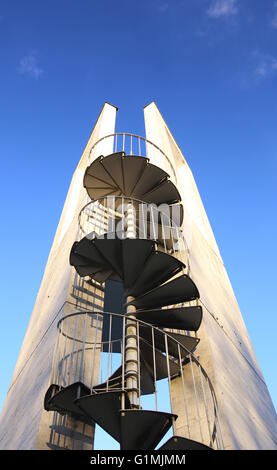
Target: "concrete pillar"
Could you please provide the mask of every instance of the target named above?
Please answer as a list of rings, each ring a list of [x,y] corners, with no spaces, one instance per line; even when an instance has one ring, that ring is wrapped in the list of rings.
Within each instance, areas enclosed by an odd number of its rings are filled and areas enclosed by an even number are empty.
[[[162,149],[168,158],[169,162],[154,152],[151,155],[151,146],[148,145],[150,161],[165,169],[176,183],[184,206],[184,222],[182,227],[188,244],[192,277],[200,292],[200,304],[203,308],[203,321],[198,334],[200,341],[196,354],[209,376],[215,389],[221,419],[224,444],[226,449],[273,449],[277,447],[276,413],[252,346],[233,291],[195,182],[189,167],[155,103],[151,103],[144,109],[146,137]],[[182,418],[184,410],[179,394],[180,384],[178,379],[172,382],[174,410],[179,416],[176,425],[180,435],[186,435],[185,422]]]
[[[94,430],[92,426],[83,428],[83,424],[69,418],[62,418],[51,412],[47,412],[43,410],[44,395],[49,385],[54,347],[57,333],[57,320],[65,314],[81,309],[103,309],[103,289],[86,285],[85,290],[82,280],[76,278],[75,270],[69,264],[69,254],[73,243],[78,237],[78,213],[87,201],[87,195],[83,185],[83,176],[88,163],[89,152],[94,143],[106,135],[114,133],[117,108],[109,104],[105,103],[95,125],[73,176],[57,230],[55,236],[34,308],[18,359],[0,419],[0,449],[49,449],[53,446],[73,448],[79,447],[92,448]],[[104,154],[112,153],[113,147],[113,138],[99,144],[92,155],[92,159]]]

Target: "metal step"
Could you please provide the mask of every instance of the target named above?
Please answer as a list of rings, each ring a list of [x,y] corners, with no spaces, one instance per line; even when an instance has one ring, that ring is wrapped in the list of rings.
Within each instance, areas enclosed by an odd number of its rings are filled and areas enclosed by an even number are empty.
[[[138,181],[132,193],[132,197],[142,200],[144,200],[142,195],[148,192],[152,189],[160,184],[161,182],[169,177],[167,173],[160,168],[148,162],[145,170]]]
[[[148,255],[147,261],[135,284],[129,283],[132,285],[128,290],[128,294],[136,297],[144,293],[165,282],[172,277],[187,267],[183,263],[172,256],[163,252],[159,251],[153,251],[149,257]],[[136,271],[136,264],[134,263],[131,270]],[[128,260],[128,256],[126,253],[126,257]]]
[[[55,411],[64,413],[74,417],[77,419],[85,420],[87,421],[86,417],[74,403],[75,399],[79,396],[87,395],[91,390],[81,382],[76,382],[66,387],[61,388],[54,384],[51,385],[46,393],[45,400],[45,409],[48,411]],[[57,392],[57,387],[60,388]],[[47,398],[51,395],[51,398]]]
[[[122,394],[124,393],[125,399],[125,405],[126,409],[130,409],[130,403],[127,394],[121,391],[110,391],[108,392],[90,394],[75,400],[75,404],[80,410],[80,411],[88,416],[116,440],[120,442],[120,415]]]
[[[167,358],[161,351],[157,350],[154,352],[152,344],[145,341],[143,337],[140,340],[140,361],[141,365],[140,370],[140,383],[141,395],[146,395],[154,393],[155,389],[154,384],[154,356],[155,358],[156,381],[158,381],[168,377]],[[94,392],[107,391],[111,389],[117,390],[122,390],[122,368],[121,366],[109,377],[108,381],[106,381],[93,387]],[[169,357],[170,376],[173,377],[179,374],[179,365]]]
[[[102,162],[104,158],[104,156],[100,156],[100,157],[93,161],[93,163],[88,167],[87,168],[84,177],[83,184],[86,189],[86,175],[90,175],[94,177],[99,179],[104,182],[108,185],[112,187],[117,187],[115,180],[113,178],[105,168],[102,164]]]
[[[199,294],[198,290],[196,286],[189,276],[185,275],[182,275],[145,293],[128,304],[133,305],[139,309],[145,309],[156,308],[164,306],[172,305],[193,300],[199,298]]]
[[[117,189],[118,187],[123,195],[124,193],[124,185],[123,174],[122,161],[125,157],[122,155],[116,154],[112,154],[107,156],[101,161],[103,166],[106,170],[113,178],[116,183]]]
[[[63,436],[68,437],[75,441],[77,440],[82,442],[83,443],[93,445],[93,436],[88,435],[83,432],[81,432],[61,424],[53,424],[48,427],[53,431],[61,436]],[[66,439],[61,439],[66,442]]]
[[[98,392],[102,392],[110,390],[115,390],[119,391],[119,390],[123,391],[122,384],[122,367],[120,366],[109,379],[109,380],[98,385],[93,387],[93,390],[98,393]],[[140,370],[140,392],[142,396],[154,393],[155,389],[154,387],[153,372],[151,374],[148,372],[148,368],[142,367]],[[125,380],[124,387],[127,385]],[[164,378],[163,376],[159,378]],[[141,360],[142,362],[142,357]]]
[[[118,238],[111,239],[101,238],[97,238],[92,241],[93,244],[98,251],[101,257],[105,260],[105,264],[108,265],[109,270],[111,268],[123,279],[122,259],[121,246],[122,241]]]
[[[84,186],[88,189],[98,189],[96,188],[103,189],[107,189],[114,190],[118,189],[113,182],[111,185],[110,182],[105,181],[101,180],[93,175],[86,173],[84,179]]]
[[[168,354],[178,360],[179,358],[179,352],[178,343],[180,343],[180,352],[181,358],[186,357],[189,353],[193,352],[199,343],[199,339],[194,337],[183,334],[171,332],[166,332],[167,335],[172,337],[174,339],[170,341],[170,337],[165,336],[164,332],[156,329],[151,330],[149,327],[140,326],[140,337],[150,344],[155,345],[155,348],[164,353],[168,350]],[[165,338],[167,338],[167,343],[166,345]],[[154,337],[154,344],[153,343],[153,335]]]
[[[122,165],[123,169],[124,189],[124,196],[129,197],[132,195],[133,191],[136,186],[146,167],[148,163],[148,159],[138,156],[128,156],[123,159]]]
[[[47,390],[45,395],[44,402],[44,409],[48,411],[50,411],[49,402],[52,397],[57,394],[60,390],[64,388],[56,384],[51,384]]]
[[[121,450],[153,450],[158,444],[170,428],[177,416],[168,413],[144,410],[131,410],[121,411],[120,429],[121,439],[120,441],[121,445]]]
[[[153,203],[158,205],[164,203],[169,204],[173,204],[180,201],[181,197],[176,187],[171,180],[167,179],[162,182],[157,186],[142,195],[141,199],[149,203]]]
[[[97,271],[93,276],[94,280],[100,283],[104,283],[105,282],[113,276],[113,271],[111,270],[104,270],[100,271]],[[91,275],[92,277],[92,274],[90,274]]]
[[[90,197],[92,201],[97,200],[103,197],[110,196],[117,196],[121,194],[121,191],[118,191],[118,189],[110,188],[100,189],[102,188],[86,188],[87,190],[87,192]]]
[[[100,266],[96,264],[95,265],[91,265],[92,261],[85,257],[78,254],[75,251],[75,246],[73,250],[73,247],[70,253],[70,265],[74,266],[77,272],[81,277],[88,276],[93,276],[97,281],[96,276],[97,278],[96,273],[102,272],[103,270],[102,266]]]
[[[157,349],[153,350],[153,345],[149,342],[145,341],[143,337],[140,340],[140,353],[141,362],[150,375],[154,381],[154,369],[156,370],[156,380],[158,381],[168,377],[169,374],[172,378],[173,377],[179,374],[179,365],[168,357],[168,363],[167,358],[162,352]],[[152,391],[148,393],[154,393],[154,382],[153,383]],[[154,350],[155,352],[155,365],[154,362]],[[169,370],[167,369],[169,364]]]
[[[199,442],[182,437],[178,436],[172,436],[166,443],[161,446],[158,450],[190,450],[209,450],[209,451],[213,450],[213,449]]]
[[[76,254],[86,258],[92,266],[96,265],[103,268],[103,267],[108,269],[109,268],[109,264],[96,248],[94,245],[94,240],[96,239],[89,239],[88,237],[84,237],[78,242],[74,242],[74,243],[71,250],[70,257],[70,264],[71,262],[71,254]]]
[[[142,239],[126,239],[122,241],[122,256],[123,264],[124,280],[125,288],[132,286],[136,281],[141,272],[144,268],[145,264],[148,264],[148,260],[152,253],[154,249],[154,243],[152,240]]]
[[[124,195],[127,197],[133,197],[151,203],[157,204],[164,203],[171,204],[181,200],[180,195],[174,184],[168,179],[169,175],[160,168],[150,163],[146,157],[125,155],[121,153],[116,153],[97,159],[87,168],[84,178],[84,186],[92,200],[108,195],[119,189],[118,195]]]
[[[88,276],[93,277],[96,281],[98,271],[101,271],[101,268],[93,266],[88,265],[86,266],[75,266],[75,268],[80,277],[84,277]]]
[[[160,327],[172,329],[180,329],[188,331],[196,331],[199,329],[202,319],[202,306],[193,306],[191,307],[180,307],[165,309],[137,310],[135,313],[137,319],[145,322],[157,327]]]
[[[70,265],[77,266],[87,266],[91,261],[86,257],[79,254],[75,252],[75,244],[74,249],[71,250],[70,255]]]

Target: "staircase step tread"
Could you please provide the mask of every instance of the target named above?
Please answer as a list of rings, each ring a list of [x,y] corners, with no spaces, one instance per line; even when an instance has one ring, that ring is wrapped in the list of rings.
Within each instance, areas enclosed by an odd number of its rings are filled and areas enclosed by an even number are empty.
[[[109,392],[104,392],[87,395],[75,400],[75,406],[79,407],[80,410],[87,415],[100,426],[116,440],[120,442],[120,416],[119,412],[121,409],[121,403],[122,391],[107,391]],[[130,408],[129,398],[125,392],[125,407]]]
[[[190,277],[184,274],[153,289],[139,296],[134,300],[130,302],[129,301],[129,305],[134,305],[136,308],[141,309],[157,308],[159,307],[177,304],[183,302],[194,300],[199,297],[199,293],[196,286]]]
[[[74,401],[77,397],[80,392],[80,396],[88,394],[91,390],[81,382],[76,382],[65,387],[59,387],[59,390],[50,397],[49,396],[51,387],[54,388],[55,384],[51,385],[46,393],[47,401],[46,406],[47,406],[46,410],[53,411],[63,412],[65,413],[81,419],[85,419],[85,416],[75,404]]]
[[[180,343],[180,352],[181,358],[186,357],[189,353],[193,352],[199,343],[199,339],[194,337],[183,334],[171,332],[166,332],[168,336],[166,336],[167,340],[167,346],[169,355],[179,360],[179,352],[178,343]],[[153,329],[154,340],[155,348],[164,353],[166,352],[165,332],[155,329]],[[152,345],[152,332],[150,328],[145,326],[146,327],[140,326],[140,336],[146,341]],[[172,341],[170,337],[174,339]]]
[[[146,263],[135,284],[130,287],[129,290],[130,295],[136,297],[140,295],[144,292],[152,289],[165,282],[186,267],[183,263],[174,257],[166,253],[159,251],[153,251],[148,258]]]
[[[188,331],[196,331],[199,329],[202,319],[202,306],[188,306],[186,307],[180,307],[164,309],[160,309],[138,310],[135,313],[137,319],[145,322],[157,327],[166,328],[178,329],[182,329]]]
[[[118,188],[109,187],[111,188],[103,188],[105,189],[97,188],[86,188],[87,190],[87,192],[92,201],[95,200],[97,200],[107,196],[117,196],[121,194],[121,192],[116,189]]]
[[[71,252],[78,254],[88,259],[91,264],[92,262],[94,266],[95,265],[108,268],[110,266],[109,265],[105,259],[101,254],[96,248],[93,243],[94,240],[87,237],[83,237],[79,242],[75,242],[73,245]]]
[[[176,416],[169,413],[144,410],[135,410],[126,410],[121,412],[121,418],[120,422],[121,432],[121,450],[153,450],[158,444],[170,428],[174,419],[176,419]]]
[[[164,450],[214,450],[208,446],[196,441],[179,436],[173,436],[164,444],[157,450]]]
[[[148,163],[145,169],[132,192],[132,196],[137,199],[144,200],[143,195],[158,185],[164,180],[168,178],[169,176],[165,171],[158,167],[150,163]]]
[[[124,192],[124,181],[123,176],[122,161],[124,157],[125,156],[112,154],[107,156],[101,162],[103,166],[106,170],[112,177],[116,183],[117,188],[119,188],[123,194]]]
[[[142,195],[142,200],[143,200],[149,203],[154,203],[158,205],[162,203],[173,204],[180,201],[181,197],[176,187],[171,180],[167,179],[154,188],[147,192]]]
[[[137,156],[128,156],[123,159],[122,165],[123,169],[124,187],[124,195],[129,198],[132,194],[133,190],[138,182],[145,169],[147,165],[148,159],[144,157]]]
[[[86,175],[90,175],[99,179],[106,183],[107,185],[114,186],[116,187],[116,183],[112,177],[106,170],[104,166],[103,167],[102,162],[105,157],[102,156],[92,162],[87,168],[85,172],[84,179],[84,187],[86,187],[85,185]]]
[[[169,373],[171,377],[175,376],[179,374],[179,365],[175,362],[169,358],[169,370],[168,372],[167,358],[162,352],[155,348],[155,360],[156,380],[158,381],[168,377]],[[154,378],[154,362],[153,345],[149,342],[142,338],[140,339],[141,361],[145,367],[152,378]]]
[[[105,189],[117,189],[117,188],[113,182],[112,185],[110,181],[105,181],[98,178],[97,177],[86,172],[84,178],[84,187],[87,189],[98,189],[96,188]]]
[[[121,278],[123,277],[121,249],[121,241],[119,238],[111,239],[100,238],[96,238],[93,243],[96,248],[105,261],[105,264],[114,270]]]
[[[122,255],[125,286],[127,288],[135,283],[142,270],[143,270],[148,258],[154,249],[154,244],[152,240],[142,239],[127,239],[122,242]]]

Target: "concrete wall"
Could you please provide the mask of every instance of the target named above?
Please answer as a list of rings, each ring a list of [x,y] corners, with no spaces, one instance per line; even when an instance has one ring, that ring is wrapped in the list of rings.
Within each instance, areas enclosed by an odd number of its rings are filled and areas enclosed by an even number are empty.
[[[218,400],[223,433],[224,447],[228,449],[277,449],[277,424],[276,413],[273,405],[244,323],[230,282],[191,171],[155,103],[152,103],[145,108],[145,117],[146,137],[160,147],[169,158],[177,174],[177,184],[185,210],[183,229],[188,243],[191,268],[191,276],[199,289],[203,312],[203,321],[198,334],[200,341],[196,354],[212,381]],[[175,402],[177,403],[178,383],[175,382],[176,396]],[[182,413],[176,404],[175,413]],[[174,182],[174,174],[167,169]],[[178,431],[182,431],[180,420]]]
[[[78,216],[79,212],[87,200],[86,192],[83,187],[83,175],[88,163],[89,150],[96,141],[105,135],[113,133],[115,128],[116,108],[110,104],[105,104],[100,114],[73,176],[45,270],[43,278],[29,324],[18,359],[0,419],[0,449],[43,449],[59,447],[73,448],[74,444],[74,438],[81,432],[85,435],[83,448],[92,447],[93,429],[81,429],[82,424],[73,420],[67,419],[67,423],[59,421],[52,411],[48,413],[43,410],[44,395],[49,385],[52,364],[53,350],[56,338],[56,327],[58,319],[61,315],[70,311],[76,311],[76,306],[86,308],[86,298],[81,299],[83,295],[73,296],[73,287],[75,276],[75,271],[69,264],[69,255],[73,242],[77,239],[78,227]],[[53,429],[60,429],[59,426],[67,429],[62,431],[61,435],[53,437]],[[91,298],[95,295],[92,289]]]

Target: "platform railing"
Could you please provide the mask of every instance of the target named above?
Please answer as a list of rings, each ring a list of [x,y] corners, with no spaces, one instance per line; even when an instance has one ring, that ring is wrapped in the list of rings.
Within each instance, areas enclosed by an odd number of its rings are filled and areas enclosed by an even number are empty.
[[[107,135],[98,140],[92,147],[89,154],[89,163],[90,163],[101,155],[105,156],[111,153],[123,152],[127,155],[135,156],[148,157],[152,163],[160,167],[169,174],[169,175],[176,184],[177,178],[175,170],[170,160],[163,150],[154,143],[142,136],[130,133],[122,132]]]
[[[127,237],[127,210],[131,205],[134,210],[135,223],[136,229],[136,237],[142,239],[150,239],[156,242],[162,250],[181,259],[186,265],[189,272],[189,264],[188,249],[185,238],[180,228],[182,216],[182,207],[178,204],[174,204],[170,206],[165,204],[158,206],[146,203],[138,199],[120,196],[106,196],[96,200],[88,202],[81,210],[78,217],[79,223],[79,238],[85,237],[90,238],[100,237],[105,235],[108,238],[115,236],[122,239]]]
[[[197,441],[216,449],[221,449],[223,445],[215,393],[211,381],[195,355],[182,344],[165,331],[139,320],[134,320],[136,324],[138,352],[138,358],[137,407],[157,411],[168,411],[179,416],[173,425],[173,434]],[[69,313],[58,322],[58,332],[55,350],[51,382],[57,385],[60,389],[77,382],[81,382],[89,388],[91,394],[106,391],[122,391],[122,398],[121,409],[125,409],[125,402],[124,398],[129,391],[126,385],[125,343],[126,323],[126,316],[109,312],[90,312]]]

